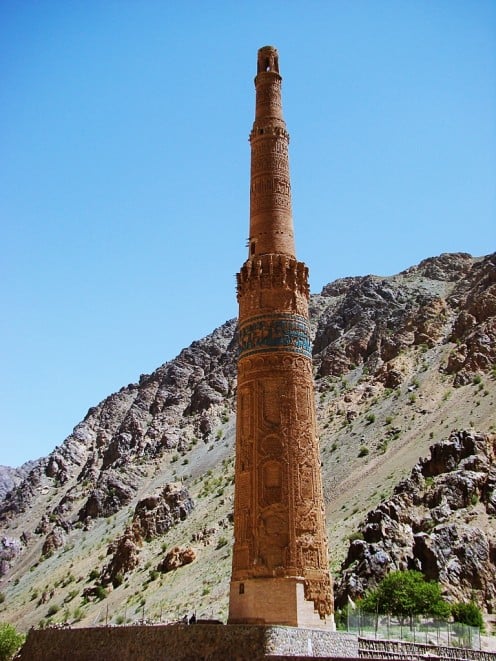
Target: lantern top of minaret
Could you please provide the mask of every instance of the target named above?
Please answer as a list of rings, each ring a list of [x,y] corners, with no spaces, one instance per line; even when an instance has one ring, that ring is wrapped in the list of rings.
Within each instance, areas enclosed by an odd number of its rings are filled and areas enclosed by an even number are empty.
[[[278,52],[276,48],[272,46],[264,46],[258,50],[258,59],[257,74],[263,72],[273,72],[279,74],[279,69]]]

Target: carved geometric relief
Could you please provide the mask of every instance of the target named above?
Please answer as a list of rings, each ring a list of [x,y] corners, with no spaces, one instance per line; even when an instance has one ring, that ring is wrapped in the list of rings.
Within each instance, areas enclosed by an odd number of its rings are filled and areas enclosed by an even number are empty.
[[[263,151],[257,157],[252,160],[252,172],[261,173],[267,171],[276,172],[280,175],[288,175],[287,163],[287,159],[284,157],[274,153]]]
[[[295,522],[295,533],[300,538],[300,542],[305,536],[312,535],[319,535],[319,531],[317,523],[318,519],[315,507],[311,504],[304,507],[298,507],[296,511]]]
[[[252,391],[250,387],[245,386],[238,392],[238,403],[237,420],[239,425],[242,438],[250,437],[252,435],[253,419],[252,413],[253,409],[252,398]]]
[[[260,83],[257,89],[257,100],[259,104],[281,105],[280,99],[281,97],[281,84],[280,80],[275,80],[263,85]]]
[[[269,434],[262,438],[260,445],[260,449],[263,454],[275,457],[280,457],[282,451],[282,447],[281,438],[277,435],[273,434]]]
[[[286,195],[274,192],[264,193],[252,193],[251,198],[251,208],[252,214],[262,210],[271,210],[272,208],[276,208],[286,210],[291,210],[291,199],[290,199],[289,190]]]
[[[314,488],[314,467],[306,463],[300,465],[298,484],[299,498],[302,501],[306,501],[313,502],[315,493]]]
[[[239,305],[238,408],[236,455],[233,579],[273,577],[303,577],[305,598],[313,603],[321,616],[332,613],[332,590],[328,566],[320,465],[316,428],[312,366],[312,346],[308,312],[308,269],[294,254],[288,151],[289,138],[280,110],[280,78],[271,75],[272,70],[262,69],[256,77],[257,103],[255,122],[250,137],[252,159],[250,189],[250,252],[237,277],[237,294]],[[257,606],[255,602],[248,608],[250,618],[257,618]]]
[[[314,572],[310,570],[304,584],[304,589],[305,599],[309,601],[313,601],[315,608],[321,617],[332,614],[333,613],[332,592],[332,588],[330,578],[328,571]]]
[[[283,159],[285,169],[289,172],[288,158],[288,136],[277,136],[274,133],[274,136],[270,138],[265,138],[264,140],[252,141],[251,148],[251,166],[252,174],[256,169],[254,165],[257,158],[268,154],[281,156]]]
[[[300,418],[308,419],[312,405],[313,405],[313,399],[311,399],[311,391],[314,389],[308,384],[304,384],[298,387],[296,399],[297,417]]]
[[[251,439],[244,438],[239,440],[237,447],[237,462],[238,470],[242,472],[251,470],[253,466],[253,460],[254,444]]]
[[[263,396],[263,419],[264,423],[275,425],[279,424],[280,420],[280,384],[278,380],[266,380],[263,385],[262,398]]]
[[[249,508],[251,503],[251,471],[246,470],[242,472],[238,472],[236,479],[236,503],[239,509]]]
[[[282,468],[280,462],[274,460],[270,460],[265,462],[262,468],[263,502],[264,506],[280,503],[282,498]]]
[[[319,561],[318,552],[316,548],[312,547],[307,547],[302,549],[302,566],[309,568],[315,568],[315,569],[319,568]]]
[[[288,513],[284,507],[280,505],[273,505],[264,509],[259,517],[258,536],[258,554],[264,565],[268,568],[272,568],[284,566],[287,546],[289,541]]]

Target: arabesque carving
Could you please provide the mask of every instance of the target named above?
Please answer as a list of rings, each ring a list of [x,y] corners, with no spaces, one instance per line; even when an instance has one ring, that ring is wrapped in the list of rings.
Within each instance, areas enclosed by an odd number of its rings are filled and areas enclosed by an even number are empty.
[[[260,614],[244,612],[242,602],[246,582],[251,579],[276,578],[303,582],[304,600],[312,602],[318,618],[324,619],[333,612],[320,467],[320,456],[316,432],[310,329],[308,317],[308,268],[296,259],[293,238],[288,152],[289,138],[282,115],[280,77],[274,63],[278,61],[276,49],[267,47],[259,53],[259,71],[256,78],[256,117],[250,139],[252,153],[249,255],[237,276],[237,294],[239,305],[239,342],[234,519],[233,582],[243,582],[242,592],[232,589],[230,613],[243,612],[246,618],[256,620]]]

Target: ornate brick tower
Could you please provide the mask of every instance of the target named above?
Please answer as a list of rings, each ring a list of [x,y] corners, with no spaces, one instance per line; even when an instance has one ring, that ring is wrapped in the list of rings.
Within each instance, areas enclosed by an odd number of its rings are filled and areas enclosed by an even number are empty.
[[[319,452],[316,430],[310,335],[308,317],[308,268],[296,259],[293,232],[288,154],[289,135],[282,115],[281,90],[277,49],[267,46],[259,50],[256,79],[256,115],[250,138],[251,150],[250,230],[248,258],[237,277],[237,291],[239,306],[239,341],[235,485],[233,562],[229,611],[229,623],[252,623],[333,628],[333,607],[325,528]]]

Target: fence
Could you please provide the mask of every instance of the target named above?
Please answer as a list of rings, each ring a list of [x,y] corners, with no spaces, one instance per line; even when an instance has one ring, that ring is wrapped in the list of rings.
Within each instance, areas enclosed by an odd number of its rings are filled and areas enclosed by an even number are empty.
[[[348,610],[348,631],[362,637],[386,640],[399,640],[422,644],[464,648],[476,650],[480,650],[481,646],[480,632],[478,628],[463,624],[416,617],[401,620],[392,616],[366,612],[358,608]]]

